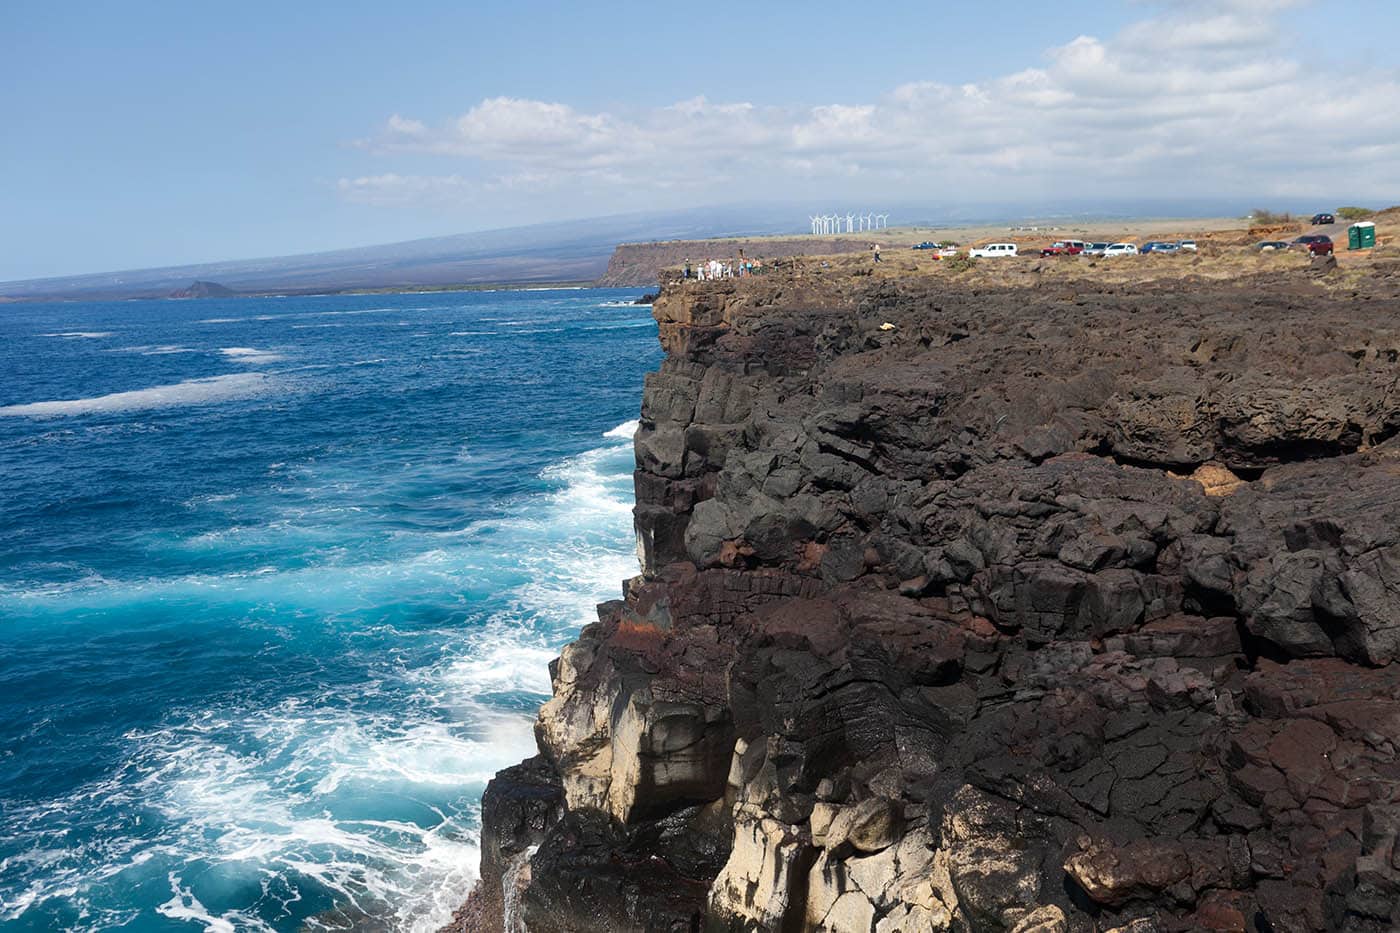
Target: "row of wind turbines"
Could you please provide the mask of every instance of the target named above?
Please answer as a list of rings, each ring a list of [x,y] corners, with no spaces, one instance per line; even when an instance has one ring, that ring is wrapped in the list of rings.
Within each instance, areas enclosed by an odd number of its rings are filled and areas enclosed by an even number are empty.
[[[809,216],[812,235],[826,235],[840,233],[862,232],[887,228],[888,214],[879,214],[875,213],[861,214],[849,213],[843,216],[838,214]]]

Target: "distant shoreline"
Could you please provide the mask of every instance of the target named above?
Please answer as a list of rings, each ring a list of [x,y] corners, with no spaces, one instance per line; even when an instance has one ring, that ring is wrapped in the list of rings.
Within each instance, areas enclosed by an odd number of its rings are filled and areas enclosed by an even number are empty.
[[[357,295],[418,294],[465,292],[574,290],[594,288],[613,288],[593,281],[562,281],[557,282],[499,283],[482,283],[366,288],[351,287],[342,289],[279,289],[242,292],[237,290],[234,295],[198,297],[172,297],[168,295],[146,295],[115,297],[31,297],[19,298],[0,296],[0,305],[41,304],[65,304],[106,302],[119,303],[141,301],[200,301],[215,298],[219,300],[322,297]]]

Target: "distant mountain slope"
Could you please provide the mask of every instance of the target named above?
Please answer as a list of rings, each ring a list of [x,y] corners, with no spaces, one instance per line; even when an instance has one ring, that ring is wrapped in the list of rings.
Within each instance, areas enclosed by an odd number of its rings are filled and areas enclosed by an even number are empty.
[[[803,216],[789,205],[761,208],[718,207],[669,212],[651,212],[510,228],[319,253],[0,283],[0,299],[32,300],[164,297],[194,281],[214,281],[238,293],[289,293],[464,284],[521,284],[567,281],[591,281],[603,275],[616,244],[625,241],[698,238],[792,232]]]

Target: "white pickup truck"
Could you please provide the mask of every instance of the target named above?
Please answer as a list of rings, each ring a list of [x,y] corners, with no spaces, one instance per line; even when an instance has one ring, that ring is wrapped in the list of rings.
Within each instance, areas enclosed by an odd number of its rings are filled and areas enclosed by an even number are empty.
[[[1017,257],[1017,245],[1013,243],[993,243],[980,248],[971,249],[968,255],[973,258]]]

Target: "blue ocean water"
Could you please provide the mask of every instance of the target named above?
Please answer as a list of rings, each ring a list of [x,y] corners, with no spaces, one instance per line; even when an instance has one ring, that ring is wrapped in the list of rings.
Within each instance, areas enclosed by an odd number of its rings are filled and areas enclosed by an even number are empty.
[[[19,930],[169,930],[432,929],[447,918],[475,878],[478,794],[493,771],[533,753],[532,715],[548,691],[547,661],[636,568],[631,522],[631,433],[643,376],[660,358],[650,309],[626,304],[638,291],[570,290],[0,306],[0,927]]]

